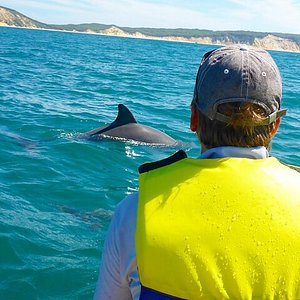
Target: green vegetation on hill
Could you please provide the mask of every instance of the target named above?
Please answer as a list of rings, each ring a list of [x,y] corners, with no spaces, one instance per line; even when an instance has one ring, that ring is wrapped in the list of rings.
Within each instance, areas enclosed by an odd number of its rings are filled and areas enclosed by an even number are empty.
[[[47,25],[52,29],[61,30],[72,31],[85,32],[89,30],[92,31],[99,32],[103,30],[105,30],[111,27],[113,25],[109,25],[94,23],[87,23],[85,24],[76,24],[58,25]]]

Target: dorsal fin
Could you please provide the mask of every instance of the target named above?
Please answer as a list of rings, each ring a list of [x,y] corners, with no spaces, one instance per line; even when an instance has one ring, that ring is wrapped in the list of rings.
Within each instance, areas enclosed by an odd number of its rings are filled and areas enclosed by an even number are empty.
[[[137,123],[133,115],[130,111],[126,106],[122,104],[118,104],[118,114],[115,120],[111,125],[116,124],[114,125],[119,126],[131,123]]]
[[[99,130],[93,131],[91,134],[91,136],[101,134],[106,132],[107,131],[121,126],[124,125],[132,123],[137,123],[137,122],[134,117],[130,111],[126,106],[122,104],[118,104],[118,114],[115,120],[110,124]]]

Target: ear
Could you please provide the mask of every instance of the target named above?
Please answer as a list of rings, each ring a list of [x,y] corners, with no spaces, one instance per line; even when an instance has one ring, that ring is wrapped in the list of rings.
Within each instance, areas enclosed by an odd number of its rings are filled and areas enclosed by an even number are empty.
[[[274,121],[274,126],[271,132],[271,138],[273,138],[277,131],[279,127],[281,120],[281,118],[279,118]]]
[[[190,127],[191,131],[196,132],[198,128],[199,124],[199,118],[198,111],[195,105],[193,104],[191,104],[191,112],[190,123]]]

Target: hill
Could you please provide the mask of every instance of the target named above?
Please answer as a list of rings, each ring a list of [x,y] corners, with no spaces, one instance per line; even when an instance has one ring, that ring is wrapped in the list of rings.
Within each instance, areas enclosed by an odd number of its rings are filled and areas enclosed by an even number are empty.
[[[14,10],[0,6],[0,26],[24,27],[27,28],[48,28],[48,25],[34,20]]]
[[[122,27],[114,25],[109,25],[94,23],[61,25],[45,24],[32,19],[14,10],[0,6],[0,26],[20,27],[38,29],[58,30],[76,32],[95,34],[110,35],[137,38],[154,39],[197,43],[206,44],[226,45],[234,43],[241,43],[251,45],[270,50],[279,50],[300,52],[300,35],[296,34],[262,32],[242,31],[218,31],[194,29],[187,29],[179,28],[175,29],[157,28],[142,28]]]

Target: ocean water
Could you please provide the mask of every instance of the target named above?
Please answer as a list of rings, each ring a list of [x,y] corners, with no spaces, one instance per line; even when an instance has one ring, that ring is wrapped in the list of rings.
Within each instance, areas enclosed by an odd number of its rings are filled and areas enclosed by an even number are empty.
[[[197,67],[203,54],[215,46],[57,32],[7,28],[0,28],[0,248],[0,299],[91,299],[96,283],[101,251],[107,228],[116,205],[127,194],[137,190],[137,167],[144,162],[160,159],[174,153],[180,147],[168,148],[151,146],[131,142],[104,140],[98,142],[77,138],[78,134],[112,122],[116,116],[118,102],[127,105],[140,123],[159,129],[182,142],[181,146],[192,158],[199,155],[196,136],[189,130],[189,109]],[[283,119],[278,135],[274,138],[272,154],[286,163],[300,165],[300,132],[299,128],[300,104],[300,53],[270,52],[277,62],[283,78],[283,106],[289,108],[289,114]]]

